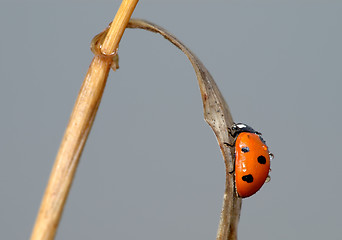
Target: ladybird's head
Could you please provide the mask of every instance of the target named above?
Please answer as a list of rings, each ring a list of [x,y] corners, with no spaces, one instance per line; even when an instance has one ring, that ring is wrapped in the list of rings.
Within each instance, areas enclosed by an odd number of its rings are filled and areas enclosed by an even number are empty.
[[[261,134],[261,133],[256,131],[251,127],[246,124],[242,123],[235,123],[231,128],[231,135],[234,137],[238,135],[239,133],[243,132],[247,132],[254,133],[260,136]]]

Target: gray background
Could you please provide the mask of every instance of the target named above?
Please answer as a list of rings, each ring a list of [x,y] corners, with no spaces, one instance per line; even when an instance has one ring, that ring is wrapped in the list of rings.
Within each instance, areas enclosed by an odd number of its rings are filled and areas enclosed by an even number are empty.
[[[341,135],[341,120],[342,5],[341,1],[309,1],[299,0],[277,1],[140,1],[133,16],[154,21],[172,32],[195,52],[211,72],[230,106],[235,121],[242,121],[261,131],[275,155],[272,165],[272,181],[253,197],[244,200],[239,228],[239,239],[340,239],[342,234],[341,221]],[[202,104],[194,72],[186,57],[162,37],[140,30],[127,30],[120,45],[120,70],[110,74],[98,115],[81,159],[57,235],[58,239],[215,239],[224,189],[224,163],[213,133],[203,119]],[[32,228],[51,168],[76,97],[92,57],[89,47],[90,40],[111,21],[121,1],[0,1],[1,58],[0,105],[1,112],[0,137],[1,162],[0,173],[0,239],[28,239]]]

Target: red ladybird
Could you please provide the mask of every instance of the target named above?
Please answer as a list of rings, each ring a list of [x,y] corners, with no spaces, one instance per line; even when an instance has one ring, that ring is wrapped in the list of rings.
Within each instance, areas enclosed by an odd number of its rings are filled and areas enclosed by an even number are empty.
[[[237,195],[242,198],[248,197],[256,193],[261,188],[264,183],[270,179],[269,175],[270,169],[270,161],[273,157],[273,154],[269,152],[268,148],[260,133],[256,131],[248,125],[242,123],[238,123],[231,126],[230,132],[233,137],[236,137],[234,147],[235,145],[235,178]],[[232,146],[232,145],[225,143],[227,145]]]

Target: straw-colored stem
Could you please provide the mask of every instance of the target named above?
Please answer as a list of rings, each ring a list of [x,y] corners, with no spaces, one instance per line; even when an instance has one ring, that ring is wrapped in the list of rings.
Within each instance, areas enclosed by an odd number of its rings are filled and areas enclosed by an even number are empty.
[[[100,56],[95,56],[90,66],[81,88],[72,113],[55,161],[50,177],[31,236],[31,240],[50,240],[54,239],[68,194],[71,186],[84,145],[86,141],[98,109],[105,86],[110,67],[112,63],[112,58]],[[138,0],[124,0],[121,5],[115,17],[110,31],[105,40],[106,45],[102,47],[103,54],[111,54],[118,46],[119,42]]]
[[[32,234],[31,240],[50,240],[54,238],[61,216],[74,176],[80,156],[89,133],[106,83],[106,79],[109,71],[110,61],[104,61],[99,57],[95,57],[90,67],[77,99],[56,158],[44,196],[40,208]],[[96,81],[92,78],[96,69],[109,69],[106,71],[98,71]]]
[[[118,47],[119,43],[127,25],[132,14],[138,2],[138,0],[123,0],[121,5],[111,25],[107,35],[103,43],[101,48],[103,53],[106,54],[110,54],[114,52]]]

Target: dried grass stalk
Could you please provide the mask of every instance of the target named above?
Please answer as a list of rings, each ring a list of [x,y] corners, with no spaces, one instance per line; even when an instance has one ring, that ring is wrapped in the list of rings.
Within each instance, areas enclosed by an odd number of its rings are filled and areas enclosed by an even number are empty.
[[[112,25],[101,49],[104,55],[95,56],[89,68],[81,88],[72,113],[55,161],[50,177],[31,236],[31,240],[49,240],[54,239],[63,210],[83,148],[93,123],[105,87],[108,74],[113,61],[113,56],[112,52],[117,49],[120,40],[138,0],[123,0],[123,1],[113,21]]]

